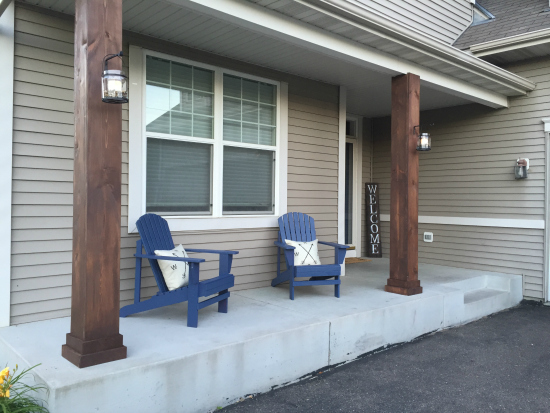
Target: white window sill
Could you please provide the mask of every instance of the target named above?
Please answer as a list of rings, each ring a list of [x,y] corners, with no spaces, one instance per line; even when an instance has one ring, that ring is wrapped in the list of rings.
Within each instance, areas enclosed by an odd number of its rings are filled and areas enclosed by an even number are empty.
[[[278,228],[278,217],[273,215],[267,216],[263,215],[257,216],[235,216],[213,217],[176,217],[166,216],[162,217],[169,223],[170,232],[189,231],[214,230],[246,229],[257,228]],[[130,234],[138,232],[135,223],[128,227]]]

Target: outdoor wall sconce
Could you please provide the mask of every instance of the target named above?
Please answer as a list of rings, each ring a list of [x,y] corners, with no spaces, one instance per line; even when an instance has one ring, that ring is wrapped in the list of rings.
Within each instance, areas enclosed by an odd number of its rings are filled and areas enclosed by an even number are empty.
[[[108,55],[103,59],[104,67],[102,78],[102,101],[106,103],[111,103],[120,104],[129,102],[128,95],[128,86],[127,77],[122,70],[108,70],[108,61],[116,57],[122,58],[123,52],[118,52],[120,53]]]
[[[416,133],[417,137],[417,145],[416,150],[419,151],[427,151],[431,150],[431,138],[429,133],[420,133],[420,125],[418,125],[413,128],[414,133]],[[418,132],[417,130],[418,127]]]
[[[526,159],[517,159],[517,162],[515,168],[515,179],[525,179],[528,177],[529,163],[529,159],[525,158]]]

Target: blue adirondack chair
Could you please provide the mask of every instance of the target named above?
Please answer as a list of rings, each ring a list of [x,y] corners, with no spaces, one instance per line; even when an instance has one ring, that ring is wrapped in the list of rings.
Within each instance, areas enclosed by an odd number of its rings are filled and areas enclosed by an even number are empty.
[[[136,255],[135,286],[134,303],[123,307],[120,311],[120,316],[125,317],[129,315],[177,303],[188,301],[187,327],[198,327],[198,311],[212,304],[218,303],[218,312],[227,313],[228,309],[228,299],[230,295],[228,289],[234,286],[234,276],[230,274],[233,256],[239,252],[198,249],[185,249],[189,252],[219,254],[219,276],[205,281],[199,281],[199,264],[205,259],[158,256],[154,254],[154,250],[170,250],[175,248],[167,221],[155,214],[145,214],[136,223],[141,239],[136,242]],[[173,261],[187,262],[189,266],[189,284],[176,290],[169,291],[166,285],[161,271],[157,261],[158,259]],[[145,301],[141,301],[141,270],[143,258],[147,258],[151,266],[159,291],[156,295]],[[209,296],[217,294],[215,297],[199,302],[199,298]],[[143,255],[143,247],[146,253]]]
[[[335,297],[340,297],[340,285],[341,265],[344,261],[348,246],[344,245],[322,241],[318,241],[318,244],[331,246],[335,248],[335,259],[334,264],[324,265],[298,266],[294,265],[294,247],[285,243],[286,239],[299,242],[310,241],[316,239],[315,227],[313,218],[305,214],[299,213],[289,213],[282,216],[278,219],[279,227],[279,239],[274,243],[278,247],[277,260],[277,276],[270,285],[275,286],[283,282],[289,281],[290,287],[290,299],[294,300],[294,286],[319,285],[334,285],[335,293]],[[281,271],[281,251],[283,249],[287,268],[285,271]],[[298,281],[294,279],[303,277],[309,277],[308,281]]]

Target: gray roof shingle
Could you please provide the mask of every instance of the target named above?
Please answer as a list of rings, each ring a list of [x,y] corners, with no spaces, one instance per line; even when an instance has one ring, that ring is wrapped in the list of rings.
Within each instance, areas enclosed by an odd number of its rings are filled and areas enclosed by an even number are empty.
[[[543,29],[550,28],[550,13],[548,0],[477,0],[477,3],[494,15],[495,19],[491,21],[471,26],[456,40],[453,46],[462,49],[468,49],[471,45],[499,39],[539,30]]]

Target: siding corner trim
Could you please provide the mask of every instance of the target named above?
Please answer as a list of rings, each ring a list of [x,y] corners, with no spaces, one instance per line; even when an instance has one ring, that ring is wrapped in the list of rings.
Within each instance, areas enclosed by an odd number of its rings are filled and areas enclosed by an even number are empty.
[[[12,210],[11,206],[12,200],[12,157],[13,135],[13,102],[14,80],[14,34],[15,6],[12,1],[0,17],[0,60],[6,68],[7,73],[0,78],[0,95],[4,97],[0,102],[0,128],[3,134],[0,144],[0,190],[3,195],[0,199],[0,308],[0,327],[10,326],[11,268],[11,224]]]
[[[545,145],[545,206],[544,211],[545,221],[544,244],[544,261],[543,296],[545,302],[550,301],[550,212],[549,208],[550,196],[550,118],[543,118],[542,121],[544,125]]]

